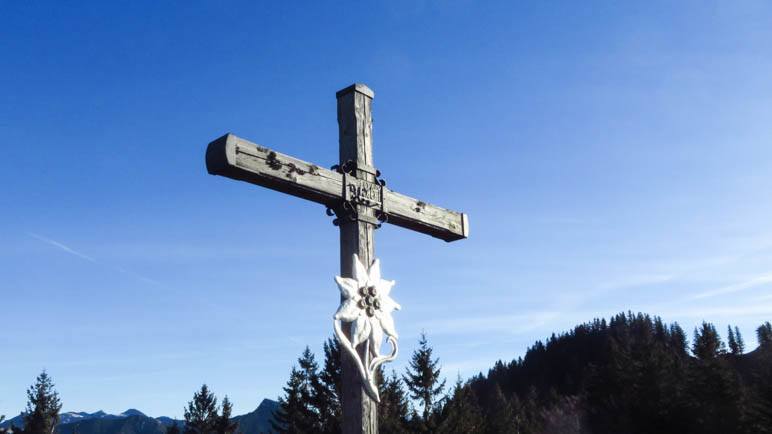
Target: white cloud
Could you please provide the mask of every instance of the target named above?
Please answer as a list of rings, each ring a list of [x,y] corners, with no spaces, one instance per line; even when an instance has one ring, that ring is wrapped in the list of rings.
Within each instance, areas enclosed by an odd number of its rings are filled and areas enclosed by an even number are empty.
[[[733,293],[746,290],[760,286],[772,283],[772,273],[765,273],[744,281],[729,285],[716,289],[697,294],[692,297],[694,299],[700,299]]]
[[[65,252],[90,262],[110,269],[121,274],[125,274],[144,282],[147,283],[158,286],[164,286],[159,282],[120,267],[113,267],[102,264],[94,258],[78,251],[62,243],[35,233],[28,232],[29,236]]]
[[[659,315],[665,317],[677,317],[694,318],[711,319],[717,317],[728,317],[734,319],[742,317],[756,317],[772,315],[772,303],[759,303],[755,304],[739,306],[716,306],[694,307],[672,308],[658,311]]]
[[[95,263],[98,262],[93,258],[77,251],[59,242],[42,236],[38,234],[32,233],[28,233],[28,235],[38,240],[55,247],[79,258]]]

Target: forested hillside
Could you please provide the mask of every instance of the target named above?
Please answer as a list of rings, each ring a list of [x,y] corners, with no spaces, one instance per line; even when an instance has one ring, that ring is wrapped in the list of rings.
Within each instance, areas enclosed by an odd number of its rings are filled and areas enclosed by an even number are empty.
[[[704,323],[695,331],[690,345],[683,330],[676,324],[669,325],[647,315],[629,313],[616,315],[609,322],[598,320],[575,327],[571,332],[553,336],[545,342],[537,342],[522,358],[506,363],[497,363],[486,375],[473,378],[468,385],[481,408],[490,409],[507,404],[519,432],[654,433],[772,433],[772,328],[767,321],[757,331],[760,347],[744,355],[744,343],[739,331],[729,328],[727,348],[712,324]]]
[[[746,353],[744,339],[738,328],[728,328],[725,342],[712,324],[704,323],[694,331],[690,340],[679,324],[665,324],[659,317],[628,313],[575,326],[573,330],[536,342],[522,357],[508,362],[497,362],[487,373],[447,386],[441,362],[423,335],[404,373],[379,373],[380,402],[378,419],[381,433],[650,434],[759,434],[772,433],[772,324],[766,322],[756,329],[758,348]],[[116,416],[98,413],[60,413],[61,402],[50,377],[44,371],[28,391],[28,405],[24,414],[3,423],[0,415],[0,434],[13,425],[17,433],[50,433],[55,425],[58,434],[170,434],[188,432],[257,434],[263,432],[314,433],[339,433],[341,424],[340,389],[340,349],[335,339],[324,343],[324,360],[319,362],[307,347],[292,370],[278,402],[266,400],[252,413],[233,417],[227,396],[220,402],[204,384],[185,408],[185,421],[149,417],[133,409]]]
[[[744,340],[738,329],[729,328],[725,344],[713,325],[704,323],[694,331],[691,342],[679,324],[664,324],[660,318],[628,313],[576,326],[573,330],[535,343],[522,358],[496,364],[487,372],[447,388],[442,380],[441,365],[425,337],[413,354],[407,371],[402,375],[394,373],[382,379],[379,423],[382,433],[428,432],[450,433],[589,434],[679,433],[688,434],[755,434],[772,433],[772,324],[764,323],[757,330],[758,348],[746,354]],[[282,398],[276,429],[285,432],[339,432],[340,422],[338,347],[332,339],[325,344],[325,360],[320,368],[311,352],[306,350],[293,368]]]

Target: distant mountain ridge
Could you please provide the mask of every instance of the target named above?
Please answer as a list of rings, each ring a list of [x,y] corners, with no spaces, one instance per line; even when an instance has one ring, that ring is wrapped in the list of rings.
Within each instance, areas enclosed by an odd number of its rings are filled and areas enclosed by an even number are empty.
[[[124,434],[165,434],[167,426],[174,424],[184,425],[184,421],[164,416],[153,418],[135,409],[129,409],[119,414],[108,414],[101,410],[93,413],[81,412],[68,412],[60,414],[60,423],[57,427],[56,434]],[[268,434],[273,433],[271,422],[273,414],[278,407],[278,402],[265,398],[254,411],[246,414],[234,417],[233,420],[239,422],[241,433],[246,434]],[[4,428],[13,425],[19,427],[23,426],[23,418],[21,414],[0,424]]]
[[[131,416],[147,416],[139,410],[133,409],[129,409],[119,414],[108,414],[101,410],[93,413],[81,412],[66,412],[60,414],[60,424],[65,424],[76,423],[92,419],[116,419],[125,418]],[[6,427],[12,425],[19,426],[23,425],[23,418],[21,414],[0,424],[0,427]]]

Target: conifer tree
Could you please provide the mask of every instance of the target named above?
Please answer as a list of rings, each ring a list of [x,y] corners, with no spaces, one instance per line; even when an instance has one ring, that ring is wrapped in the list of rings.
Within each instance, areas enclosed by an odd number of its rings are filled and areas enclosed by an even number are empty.
[[[663,343],[667,343],[669,337],[669,333],[667,328],[659,315],[654,318],[654,334],[658,342]]]
[[[714,325],[703,321],[701,328],[695,328],[694,335],[694,340],[692,348],[693,355],[702,360],[706,360],[715,358],[725,353],[725,347]]]
[[[486,422],[486,427],[485,432],[491,434],[517,434],[515,413],[511,405],[502,392],[498,384],[494,386],[490,408],[488,408]]]
[[[433,349],[429,346],[426,334],[422,332],[419,342],[419,348],[413,352],[409,365],[403,378],[412,399],[418,400],[421,404],[422,408],[422,421],[426,427],[431,430],[433,427],[432,413],[436,410],[435,405],[445,386],[445,380],[440,381],[440,374],[439,359],[433,359],[432,356]]]
[[[732,355],[737,355],[741,354],[741,351],[739,350],[739,346],[735,338],[735,334],[731,326],[728,326],[728,344],[729,350]]]
[[[764,348],[768,348],[772,343],[772,325],[770,322],[766,322],[760,326],[757,330],[757,336],[758,342],[760,347]]]
[[[686,419],[691,421],[692,431],[707,434],[717,434],[743,432],[740,428],[745,410],[744,392],[739,377],[728,362],[722,358],[715,356],[709,358],[700,358],[693,363],[688,372],[688,390],[689,398],[687,402],[688,410]]]
[[[735,331],[735,338],[738,350],[738,354],[743,354],[745,351],[745,347],[744,340],[738,327],[736,325],[734,329]]]
[[[445,434],[470,434],[482,432],[485,421],[482,410],[473,391],[468,385],[464,385],[459,377],[456,382],[450,398],[443,410],[442,417],[443,421],[439,424],[437,432]]]
[[[342,416],[342,412],[340,400],[342,374],[340,345],[336,339],[332,338],[328,338],[323,347],[325,356],[323,368],[319,374],[319,378],[321,382],[317,395],[319,416],[321,424],[321,432],[327,434],[337,433],[341,431]]]
[[[687,337],[685,332],[681,326],[677,322],[670,325],[670,346],[676,350],[679,355],[686,355],[688,347]]]
[[[214,431],[219,418],[218,414],[217,399],[209,389],[207,385],[203,384],[199,391],[195,392],[193,398],[188,404],[187,408],[184,411],[185,426],[184,430],[185,434],[208,434]]]
[[[712,324],[703,322],[699,330],[695,329],[695,336],[693,346],[693,352],[697,359],[689,365],[687,386],[686,419],[691,421],[691,431],[707,434],[733,432],[744,432],[741,428],[745,404],[744,399],[744,393],[740,378],[727,360],[719,356],[726,353],[723,343]]]
[[[315,357],[307,345],[298,361],[299,366],[302,373],[301,398],[303,403],[309,410],[311,417],[311,424],[315,432],[321,432],[321,425],[320,408],[325,407],[323,387],[319,376],[318,367]]]
[[[768,364],[764,370],[758,374],[757,399],[752,403],[750,411],[751,417],[753,421],[750,431],[756,434],[772,434],[772,364]]]
[[[181,431],[176,422],[175,422],[166,427],[166,434],[181,434]]]
[[[274,420],[271,422],[273,429],[282,434],[302,434],[315,432],[315,416],[308,402],[304,397],[304,391],[306,380],[304,372],[293,365],[287,385],[283,389],[285,394],[279,398],[279,407],[274,416]]]
[[[382,371],[380,367],[376,374],[378,379],[380,399],[378,419],[379,431],[383,434],[395,434],[408,432],[408,405],[407,398],[400,379],[394,370],[389,378],[384,379]]]
[[[45,434],[49,434],[54,432],[55,427],[59,421],[59,412],[62,406],[58,393],[55,390],[52,380],[45,370],[36,378],[35,382],[27,391],[27,403],[26,410],[23,416],[24,428],[24,433]]]
[[[536,388],[532,386],[523,400],[521,401],[515,393],[511,400],[511,406],[515,414],[515,421],[518,434],[542,433],[540,410],[538,395]]]
[[[415,407],[411,403],[410,408],[410,414],[407,420],[406,427],[408,433],[420,433],[427,432],[427,429]]]
[[[231,434],[236,432],[238,428],[238,422],[232,421],[232,404],[227,395],[223,399],[221,410],[221,414],[217,416],[213,431],[216,434]]]

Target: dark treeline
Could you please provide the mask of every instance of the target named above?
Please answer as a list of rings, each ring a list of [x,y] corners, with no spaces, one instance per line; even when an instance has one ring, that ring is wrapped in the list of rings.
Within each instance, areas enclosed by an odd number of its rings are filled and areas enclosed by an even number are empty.
[[[686,333],[677,323],[667,325],[660,318],[642,314],[627,313],[577,326],[569,332],[552,336],[545,342],[537,341],[522,357],[507,363],[498,361],[487,375],[480,374],[465,382],[459,380],[447,391],[441,378],[439,363],[424,335],[404,375],[380,375],[379,427],[382,433],[414,433],[621,434],[634,433],[755,434],[772,433],[772,325],[767,321],[757,329],[758,349],[745,354],[745,342],[738,328],[729,327],[726,344],[714,326],[708,322],[695,329],[690,343]],[[340,433],[340,349],[332,338],[324,344],[324,361],[320,367],[311,351],[306,349],[292,369],[273,428],[283,433]]]
[[[403,374],[379,372],[379,426],[382,433],[647,434],[673,433],[688,434],[772,434],[772,325],[768,321],[756,329],[757,350],[745,353],[745,341],[738,328],[728,327],[725,343],[713,324],[705,323],[694,330],[691,341],[679,324],[664,324],[659,317],[628,313],[579,325],[569,332],[552,336],[545,342],[537,341],[522,357],[507,363],[499,361],[486,373],[447,387],[441,373],[441,365],[424,335]],[[341,428],[340,383],[341,376],[340,349],[336,341],[330,338],[324,345],[324,360],[319,364],[310,349],[305,350],[293,368],[274,417],[273,430],[285,433],[339,433]],[[195,393],[185,409],[185,422],[163,429],[170,433],[232,434],[244,430],[231,414],[231,404],[226,396],[220,404],[205,384]],[[27,391],[27,405],[18,427],[0,428],[0,433],[50,434],[61,432],[59,415],[62,405],[50,376],[44,370]],[[79,426],[72,426],[65,434],[80,432]],[[120,433],[135,433],[122,427]]]
[[[581,433],[772,433],[772,325],[768,322],[757,329],[759,349],[744,355],[744,341],[738,329],[730,329],[728,350],[712,323],[704,323],[694,331],[690,346],[686,334],[677,323],[668,325],[657,317],[629,313],[616,315],[609,322],[598,320],[575,327],[571,332],[551,337],[546,343],[536,342],[523,357],[506,364],[499,362],[484,376],[473,378],[468,384],[484,409],[494,405],[499,393],[506,399],[513,411],[517,433],[556,432]]]

